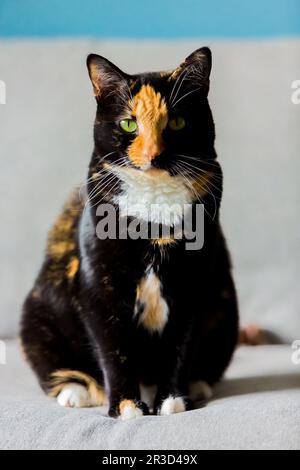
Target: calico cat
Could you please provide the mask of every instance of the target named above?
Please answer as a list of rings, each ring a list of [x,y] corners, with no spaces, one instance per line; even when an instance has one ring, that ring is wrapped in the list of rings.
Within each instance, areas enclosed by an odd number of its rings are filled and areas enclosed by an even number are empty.
[[[238,340],[238,308],[228,253],[219,220],[219,210],[222,191],[222,173],[214,147],[215,133],[213,120],[207,97],[211,67],[211,51],[203,47],[193,53],[174,71],[128,75],[104,58],[93,54],[88,57],[87,64],[97,103],[97,110],[94,128],[94,148],[88,172],[86,201],[81,202],[77,190],[70,198],[50,233],[44,262],[34,286],[24,304],[21,328],[21,339],[24,352],[45,392],[63,406],[80,407],[108,404],[109,416],[129,419],[149,413],[149,405],[155,414],[166,415],[190,409],[197,401],[211,397],[211,386],[220,379],[229,363]],[[98,209],[103,203],[112,205],[118,214],[117,225],[126,215],[129,221],[150,224],[155,221],[161,227],[171,225],[172,229],[167,237],[160,232],[155,238],[97,237],[97,226],[99,219]],[[204,206],[204,244],[201,250],[187,250],[185,236],[175,237],[175,222],[168,222],[168,208],[179,202],[181,208],[187,204],[193,208],[201,202]],[[156,389],[153,403],[147,405],[141,396],[141,385],[154,385]],[[160,208],[158,220],[147,210],[153,203]],[[176,221],[185,218],[184,210],[174,209]],[[144,211],[137,210],[136,204],[144,206]]]

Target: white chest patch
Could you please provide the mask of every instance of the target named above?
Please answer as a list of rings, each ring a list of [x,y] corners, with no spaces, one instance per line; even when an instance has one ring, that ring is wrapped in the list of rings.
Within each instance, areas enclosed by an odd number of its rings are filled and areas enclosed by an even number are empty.
[[[118,204],[122,215],[127,216],[133,216],[148,222],[159,223],[170,226],[180,223],[184,215],[185,205],[191,203],[193,199],[192,193],[186,184],[183,176],[170,176],[168,172],[161,170],[152,169],[147,171],[142,171],[125,167],[114,167],[110,166],[110,171],[118,176],[121,181],[121,186],[122,192],[114,198],[114,202]]]
[[[150,269],[146,276],[142,279],[137,288],[136,304],[135,309],[135,315],[140,312],[139,323],[145,328],[152,332],[162,332],[168,320],[169,309],[166,301],[162,296],[161,287],[161,283],[159,279],[152,269]]]

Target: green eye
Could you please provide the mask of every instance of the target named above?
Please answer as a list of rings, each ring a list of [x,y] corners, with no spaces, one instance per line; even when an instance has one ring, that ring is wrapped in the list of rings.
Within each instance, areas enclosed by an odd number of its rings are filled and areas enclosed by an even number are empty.
[[[184,128],[186,123],[185,124],[185,119],[182,117],[176,117],[172,119],[171,119],[168,124],[170,129],[174,131],[178,131]]]
[[[133,119],[124,119],[119,122],[119,125],[122,130],[127,133],[134,133],[137,129],[137,122]]]

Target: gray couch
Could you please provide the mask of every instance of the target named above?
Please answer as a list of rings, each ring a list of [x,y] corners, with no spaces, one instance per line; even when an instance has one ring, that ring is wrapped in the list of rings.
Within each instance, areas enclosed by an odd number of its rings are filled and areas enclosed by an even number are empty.
[[[84,179],[92,144],[92,123],[95,107],[84,63],[87,52],[99,52],[129,71],[174,67],[190,52],[204,42],[153,42],[129,43],[79,40],[74,42],[66,41],[9,41],[0,43],[0,78],[7,84],[7,105],[0,105],[0,154],[1,158],[0,189],[1,193],[0,350],[6,348],[6,364],[0,364],[0,448],[45,449],[231,449],[300,449],[300,364],[292,360],[292,342],[300,339],[299,240],[300,106],[292,103],[292,82],[300,78],[300,41],[232,42],[209,43],[213,50],[214,64],[210,98],[216,122],[217,146],[225,177],[225,189],[222,210],[223,225],[231,248],[243,322],[256,322],[276,335],[280,344],[239,348],[223,382],[217,386],[213,400],[201,409],[167,417],[143,417],[134,421],[122,422],[105,417],[102,409],[64,409],[42,394],[33,375],[18,351],[17,338],[21,303],[35,276],[41,260],[46,233],[71,187]]]
[[[165,417],[150,416],[124,422],[105,417],[105,409],[98,408],[74,409],[59,407],[54,399],[46,398],[40,390],[32,373],[20,357],[16,340],[10,340],[7,345],[7,366],[0,369],[1,373],[0,392],[0,448],[9,449],[172,449],[300,449],[300,394],[299,371],[291,361],[291,348],[285,345],[277,346],[243,347],[237,351],[235,360],[228,371],[226,380],[216,388],[214,399],[206,406],[196,410]]]

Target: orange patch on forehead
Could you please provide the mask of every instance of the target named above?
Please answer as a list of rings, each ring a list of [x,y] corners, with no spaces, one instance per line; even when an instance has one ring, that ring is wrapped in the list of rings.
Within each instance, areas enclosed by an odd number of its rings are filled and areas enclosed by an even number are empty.
[[[136,166],[143,167],[147,166],[154,158],[161,154],[164,148],[162,133],[168,122],[168,112],[166,102],[159,92],[156,92],[152,86],[148,85],[143,85],[140,91],[134,97],[131,103],[132,114],[137,120],[139,132],[137,136],[128,149],[128,155],[131,160]]]

